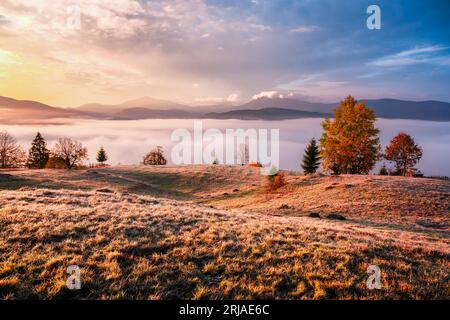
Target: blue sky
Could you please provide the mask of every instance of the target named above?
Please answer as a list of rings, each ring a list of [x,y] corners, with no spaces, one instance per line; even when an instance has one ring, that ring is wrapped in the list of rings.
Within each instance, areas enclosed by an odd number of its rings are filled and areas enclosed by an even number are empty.
[[[449,1],[274,1],[227,1],[225,6],[222,1],[211,0],[210,4],[228,7],[232,3],[238,11],[256,16],[259,23],[269,26],[273,29],[272,44],[264,61],[267,67],[276,70],[272,89],[298,89],[306,95],[317,95],[311,91],[320,92],[322,87],[334,93],[346,88],[348,93],[359,92],[365,96],[381,97],[385,96],[400,97],[412,99],[438,99],[450,101],[450,23],[448,18],[450,6]],[[366,28],[366,8],[371,4],[376,4],[381,8],[382,30],[370,30]]]
[[[166,0],[156,1],[118,0],[114,2],[103,0],[78,0],[81,17],[79,28],[71,29],[66,26],[68,8],[74,2],[64,0],[57,2],[45,0],[28,1],[22,0],[5,0],[0,6],[0,94],[40,100],[53,104],[74,105],[92,101],[112,103],[145,95],[191,103],[237,103],[261,96],[295,97],[318,101],[336,101],[350,94],[360,98],[397,98],[413,100],[450,100],[450,42],[449,1],[340,1],[322,0],[272,1]],[[370,30],[366,28],[367,6],[375,4],[381,8],[381,30]],[[17,82],[29,83],[28,90],[16,90]]]

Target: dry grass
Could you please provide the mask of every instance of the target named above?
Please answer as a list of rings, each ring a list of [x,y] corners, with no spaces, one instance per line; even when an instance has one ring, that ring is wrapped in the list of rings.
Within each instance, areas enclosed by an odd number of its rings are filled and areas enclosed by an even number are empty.
[[[369,176],[311,177],[287,175],[288,184],[269,196],[261,190],[263,181],[255,168],[209,166],[149,168],[126,166],[75,172],[42,170],[0,172],[0,297],[4,299],[55,298],[118,299],[224,299],[269,298],[292,299],[449,299],[449,182],[440,180]],[[67,265],[76,264],[81,268],[82,290],[69,291],[65,286]],[[382,290],[366,289],[366,268],[373,263],[382,270]],[[343,221],[308,217],[310,212],[317,212],[322,217],[331,212],[343,214],[348,219]]]

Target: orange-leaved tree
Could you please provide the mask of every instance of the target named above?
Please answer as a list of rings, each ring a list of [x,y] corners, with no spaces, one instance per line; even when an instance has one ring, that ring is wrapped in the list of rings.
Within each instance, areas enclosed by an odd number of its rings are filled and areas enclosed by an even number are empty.
[[[395,163],[397,173],[401,175],[406,176],[414,167],[422,157],[422,148],[416,144],[413,138],[409,135],[407,133],[401,132],[391,140],[390,144],[386,147],[384,155],[386,159]]]
[[[348,96],[345,100],[341,101],[340,106],[334,110],[334,120],[328,118],[321,124],[324,131],[320,141],[321,156],[323,160],[323,171],[330,171],[335,174],[368,174],[380,157],[379,131],[374,125],[376,119],[373,111],[365,106],[364,102],[357,102],[352,96]]]

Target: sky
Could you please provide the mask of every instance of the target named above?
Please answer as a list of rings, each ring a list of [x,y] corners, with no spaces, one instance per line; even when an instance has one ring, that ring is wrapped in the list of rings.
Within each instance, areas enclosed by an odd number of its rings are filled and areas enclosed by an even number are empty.
[[[433,100],[450,101],[450,2],[446,0],[391,1],[279,0],[159,0],[155,1],[143,0],[0,0],[0,96],[34,100],[57,106],[71,107],[93,102],[113,104],[145,96],[193,104],[237,104],[259,97],[294,97],[305,100],[335,102],[350,94],[358,98],[396,98],[410,100]],[[377,4],[381,11],[381,29],[369,30],[366,25],[367,6]]]

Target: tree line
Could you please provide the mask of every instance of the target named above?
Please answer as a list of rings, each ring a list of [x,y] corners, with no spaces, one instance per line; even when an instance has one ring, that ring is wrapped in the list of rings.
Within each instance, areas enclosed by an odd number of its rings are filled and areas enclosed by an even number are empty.
[[[384,159],[394,164],[394,169],[389,171],[384,164],[380,170],[379,174],[386,174],[409,176],[422,174],[415,167],[422,157],[423,152],[421,147],[417,145],[412,137],[406,133],[401,132],[394,137],[382,153],[379,138],[379,129],[375,128],[375,114],[370,108],[366,107],[364,102],[357,102],[351,95],[340,102],[340,106],[334,110],[333,120],[327,118],[322,122],[323,133],[318,144],[315,138],[311,139],[305,150],[301,166],[306,174],[312,174],[316,172],[322,162],[322,170],[334,174],[368,174],[374,167],[377,161]]]
[[[20,147],[15,138],[5,131],[0,132],[0,133],[0,167],[4,168],[25,167],[32,169],[54,168],[59,169],[72,169],[82,165],[84,161],[88,159],[88,150],[78,141],[67,138],[59,138],[56,142],[52,150],[47,149],[47,143],[39,131],[32,142],[27,156],[21,145]],[[102,164],[107,161],[107,156],[102,146],[99,151],[97,157],[98,162]]]
[[[0,132],[0,168],[11,168],[26,167],[30,169],[42,169],[46,168],[57,169],[71,169],[83,167],[84,161],[88,160],[88,149],[79,142],[70,138],[59,138],[55,143],[51,151],[47,148],[47,144],[40,132],[37,133],[27,154],[17,142],[15,138],[6,131]],[[144,156],[143,164],[150,165],[165,165],[167,161],[164,156],[163,148],[159,146]],[[97,166],[105,166],[109,156],[102,145],[96,154]]]

